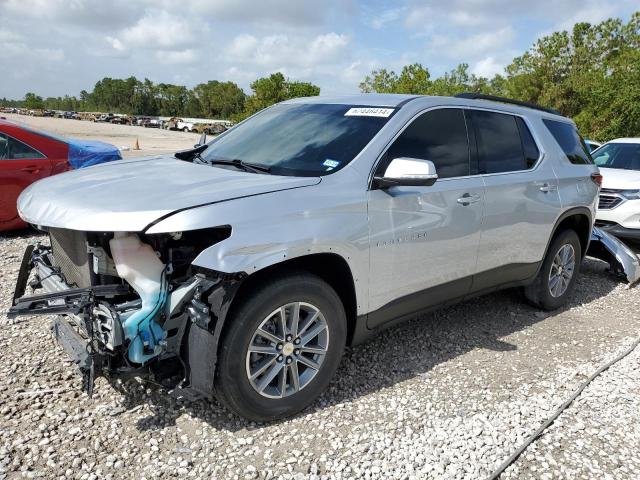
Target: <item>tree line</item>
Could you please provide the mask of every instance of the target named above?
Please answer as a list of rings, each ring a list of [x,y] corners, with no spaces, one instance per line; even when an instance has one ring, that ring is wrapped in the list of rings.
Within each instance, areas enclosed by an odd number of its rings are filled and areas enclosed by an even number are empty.
[[[26,94],[24,100],[0,100],[0,106],[71,111],[92,111],[154,116],[177,116],[240,120],[270,105],[290,98],[319,95],[321,88],[311,83],[289,80],[281,73],[277,72],[267,77],[260,78],[251,83],[251,94],[247,95],[236,83],[213,80],[199,84],[190,90],[185,86],[162,83],[155,83],[145,78],[142,82],[133,76],[125,79],[104,78],[98,81],[91,92],[81,91],[79,97],[71,96],[43,98],[32,92]]]
[[[374,70],[359,84],[362,92],[397,93],[436,95],[453,95],[463,92],[476,92],[508,97],[556,109],[566,116],[574,119],[583,135],[601,141],[627,136],[640,136],[640,12],[636,12],[626,24],[620,19],[611,18],[598,24],[577,23],[570,32],[563,31],[539,38],[528,51],[516,58],[506,67],[505,72],[490,79],[470,74],[468,64],[462,64],[439,78],[431,79],[429,69],[418,63],[403,67],[400,73],[384,69]]]
[[[538,39],[528,51],[514,59],[501,74],[487,78],[470,73],[468,64],[463,63],[440,77],[432,79],[428,68],[419,63],[404,66],[399,73],[385,69],[374,70],[360,82],[361,92],[400,93],[450,96],[463,92],[477,92],[509,97],[553,108],[574,119],[584,136],[603,141],[622,136],[640,136],[640,12],[636,12],[627,23],[615,17],[597,24],[577,23],[570,32],[562,31]],[[0,105],[62,110],[115,112],[148,115],[203,117],[239,120],[277,102],[295,97],[319,95],[321,88],[310,83],[289,80],[280,72],[251,82],[251,93],[247,95],[236,83],[212,80],[189,89],[183,86],[139,80],[134,77],[123,79],[104,78],[96,83],[92,92],[81,91],[79,97],[69,96],[43,99],[34,93],[28,93],[23,101],[1,99]]]

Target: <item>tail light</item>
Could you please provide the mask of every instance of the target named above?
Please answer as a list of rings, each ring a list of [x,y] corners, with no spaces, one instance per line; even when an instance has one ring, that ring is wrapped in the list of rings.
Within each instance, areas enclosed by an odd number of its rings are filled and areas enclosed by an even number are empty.
[[[602,186],[603,176],[599,173],[592,173],[591,175],[591,179],[599,188]]]

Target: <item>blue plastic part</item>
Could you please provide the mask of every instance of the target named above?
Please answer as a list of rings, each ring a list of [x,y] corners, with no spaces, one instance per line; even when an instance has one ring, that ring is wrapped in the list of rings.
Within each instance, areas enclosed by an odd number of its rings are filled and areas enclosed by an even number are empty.
[[[159,341],[166,338],[167,333],[155,320],[166,304],[167,296],[166,287],[160,293],[156,301],[152,302],[135,312],[124,321],[123,326],[125,338],[131,341],[128,350],[128,357],[130,361],[139,364],[143,364],[157,356],[161,351],[159,345]],[[152,353],[145,353],[145,349],[147,352],[151,351]]]
[[[108,162],[122,159],[120,151],[117,147],[108,143],[99,141],[91,140],[69,139],[67,141],[69,149],[68,152],[68,161],[72,168],[77,169]]]

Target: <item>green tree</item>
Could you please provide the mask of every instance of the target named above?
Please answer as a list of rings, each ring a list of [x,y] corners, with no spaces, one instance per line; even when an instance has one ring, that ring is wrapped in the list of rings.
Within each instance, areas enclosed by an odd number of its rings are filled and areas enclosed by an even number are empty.
[[[278,72],[267,77],[259,78],[250,84],[253,94],[246,99],[244,106],[244,110],[241,115],[237,115],[234,119],[239,120],[281,101],[302,96],[317,96],[320,92],[320,88],[310,83],[302,82],[292,82],[286,79],[282,73]]]
[[[34,93],[30,92],[25,95],[24,104],[25,108],[32,109],[44,109],[45,107],[43,99],[39,96]]]

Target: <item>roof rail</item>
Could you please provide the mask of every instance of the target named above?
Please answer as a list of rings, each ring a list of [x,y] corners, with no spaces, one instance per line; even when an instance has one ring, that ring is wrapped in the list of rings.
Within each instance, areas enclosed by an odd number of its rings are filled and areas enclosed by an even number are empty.
[[[517,105],[542,111],[556,115],[562,115],[559,111],[549,108],[544,107],[531,103],[509,98],[473,92],[466,92],[455,95],[456,98],[470,99],[475,100],[485,100],[498,102]]]

